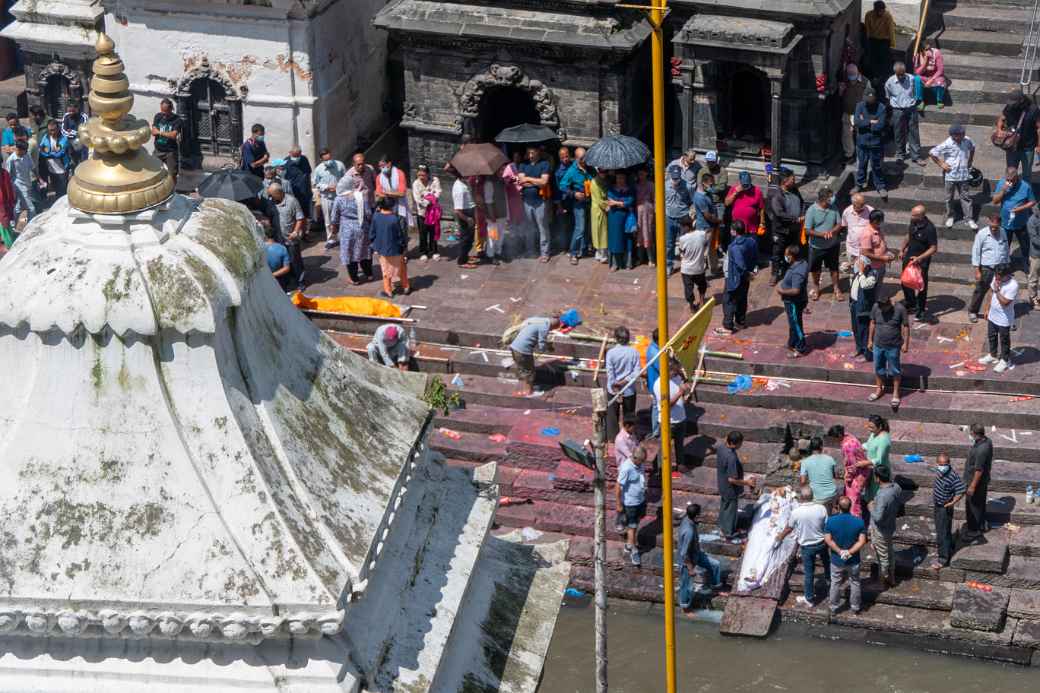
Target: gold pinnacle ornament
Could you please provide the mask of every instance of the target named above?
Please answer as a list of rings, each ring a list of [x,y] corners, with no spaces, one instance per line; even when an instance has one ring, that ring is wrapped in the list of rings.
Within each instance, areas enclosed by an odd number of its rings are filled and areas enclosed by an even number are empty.
[[[93,75],[88,102],[94,117],[78,128],[79,145],[92,148],[92,156],[77,167],[68,187],[69,203],[82,212],[105,214],[126,214],[151,208],[169,199],[174,193],[173,181],[164,165],[142,146],[151,139],[151,131],[148,122],[129,115],[134,103],[122,61],[114,51],[115,44],[105,33],[101,33],[95,46],[98,56],[93,65]]]

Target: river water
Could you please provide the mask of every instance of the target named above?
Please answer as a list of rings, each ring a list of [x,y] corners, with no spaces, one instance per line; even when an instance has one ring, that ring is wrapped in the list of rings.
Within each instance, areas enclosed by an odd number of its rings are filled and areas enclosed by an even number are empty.
[[[1037,690],[1040,674],[1036,669],[919,652],[907,649],[882,647],[812,638],[787,623],[767,639],[721,637],[716,623],[691,621],[679,616],[676,626],[678,689],[681,693],[726,692],[771,693],[775,691],[857,693],[1014,693]],[[608,679],[610,693],[653,693],[664,691],[663,618],[661,607],[623,602],[611,605],[608,620]],[[581,605],[566,605],[562,608],[546,662],[539,693],[585,693],[595,691],[594,650],[594,609],[584,598]]]

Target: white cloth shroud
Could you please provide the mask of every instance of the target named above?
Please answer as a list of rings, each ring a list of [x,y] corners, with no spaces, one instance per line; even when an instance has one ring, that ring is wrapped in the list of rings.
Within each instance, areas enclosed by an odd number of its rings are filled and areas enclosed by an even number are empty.
[[[765,584],[777,569],[785,567],[795,547],[796,539],[793,532],[786,537],[780,546],[776,545],[776,536],[787,527],[792,510],[799,505],[789,489],[784,496],[774,492],[762,495],[756,503],[748,540],[741,564],[741,572],[735,587],[736,592],[749,592]]]

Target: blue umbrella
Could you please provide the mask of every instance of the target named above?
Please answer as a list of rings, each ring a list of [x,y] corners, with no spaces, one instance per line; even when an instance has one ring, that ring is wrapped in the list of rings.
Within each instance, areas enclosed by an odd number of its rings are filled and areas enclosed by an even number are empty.
[[[599,169],[611,170],[626,169],[646,163],[650,157],[650,151],[643,142],[633,137],[621,135],[610,135],[600,139],[587,150],[585,157],[585,163]]]

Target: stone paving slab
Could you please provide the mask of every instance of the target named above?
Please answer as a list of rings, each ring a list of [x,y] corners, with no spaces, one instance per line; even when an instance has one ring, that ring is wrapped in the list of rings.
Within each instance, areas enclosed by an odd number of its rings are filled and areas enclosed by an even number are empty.
[[[1003,573],[1008,561],[1008,545],[1006,541],[990,533],[986,538],[986,543],[973,544],[959,548],[950,564],[955,568],[971,571],[978,571],[992,573]]]
[[[720,625],[720,632],[727,635],[740,635],[754,637],[764,637],[768,635],[775,619],[777,608],[777,602],[772,599],[749,597],[734,597],[728,598]]]
[[[1004,625],[1010,592],[997,588],[987,591],[967,585],[958,585],[954,591],[950,616],[950,625],[956,628],[992,632],[999,632]]]
[[[1007,610],[1008,615],[1014,617],[1022,619],[1032,619],[1036,621],[1040,621],[1040,592],[1026,589],[1013,588],[1009,590],[1010,594],[1010,598]]]
[[[1013,640],[1013,645],[1030,648],[1036,650],[1040,650],[1040,620],[1020,620],[1016,629]]]

